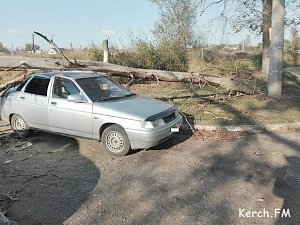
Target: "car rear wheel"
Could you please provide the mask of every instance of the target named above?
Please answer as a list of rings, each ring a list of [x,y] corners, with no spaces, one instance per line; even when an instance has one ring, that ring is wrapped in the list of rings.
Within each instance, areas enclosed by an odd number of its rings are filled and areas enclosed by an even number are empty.
[[[28,136],[30,132],[29,128],[26,122],[20,115],[14,114],[11,119],[11,125],[13,130],[17,137],[22,138],[24,138]]]
[[[131,149],[129,140],[127,135],[125,131],[121,126],[117,125],[111,125],[104,130],[101,137],[101,141],[106,150],[110,153],[117,156],[125,156],[130,150]]]

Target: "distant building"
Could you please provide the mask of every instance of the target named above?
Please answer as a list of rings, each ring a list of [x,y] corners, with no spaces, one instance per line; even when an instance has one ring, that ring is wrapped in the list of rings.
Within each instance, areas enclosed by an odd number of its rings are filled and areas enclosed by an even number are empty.
[[[230,45],[226,45],[222,48],[224,49],[229,50],[239,50],[240,48],[240,44],[228,44]]]
[[[49,55],[54,55],[58,54],[57,49],[53,48],[51,48],[48,52]],[[67,49],[62,48],[60,48],[58,49],[63,52]]]
[[[37,50],[33,51],[28,51],[28,53],[40,54],[44,51],[40,50]]]

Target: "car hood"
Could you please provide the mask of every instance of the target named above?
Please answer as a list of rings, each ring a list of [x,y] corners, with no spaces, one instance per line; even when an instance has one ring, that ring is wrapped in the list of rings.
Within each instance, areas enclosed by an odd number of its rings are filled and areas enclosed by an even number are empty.
[[[146,97],[136,95],[134,96],[118,100],[107,101],[99,102],[94,102],[93,113],[96,114],[107,115],[115,117],[123,118],[142,121],[149,117],[162,112],[174,106],[170,104],[159,100]]]

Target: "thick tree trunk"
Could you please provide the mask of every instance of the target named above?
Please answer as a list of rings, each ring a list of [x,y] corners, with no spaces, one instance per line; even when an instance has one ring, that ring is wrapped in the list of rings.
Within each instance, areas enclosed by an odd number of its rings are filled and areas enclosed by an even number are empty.
[[[262,67],[262,72],[265,79],[266,80],[267,80],[269,71],[270,55],[269,50],[270,52],[270,43],[271,45],[270,36],[271,21],[272,11],[272,0],[262,0],[263,6],[263,15],[262,13],[263,19],[263,24],[262,31],[263,35],[262,36],[263,48]]]
[[[70,67],[69,64],[65,65],[65,61],[61,59],[39,58],[11,56],[0,56],[0,68],[7,68],[11,69],[18,68],[34,69],[49,70],[77,70],[88,71],[103,72],[109,75],[114,76],[144,78],[151,78],[157,80],[171,82],[182,82],[208,84],[214,86],[220,86],[232,91],[232,90],[249,94],[257,93],[259,91],[253,82],[235,79],[231,77],[223,77],[216,75],[182,72],[178,72],[157,70],[153,70],[134,68],[126,67],[113,64],[94,61],[90,61],[84,60]],[[0,91],[4,89],[6,85],[0,86]]]

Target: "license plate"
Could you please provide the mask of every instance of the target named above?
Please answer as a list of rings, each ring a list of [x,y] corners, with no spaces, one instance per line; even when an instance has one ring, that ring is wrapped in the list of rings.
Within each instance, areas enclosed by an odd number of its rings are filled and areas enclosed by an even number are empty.
[[[173,133],[177,132],[175,133],[179,132],[179,128],[173,127],[172,129],[171,127],[171,132],[175,132]]]

